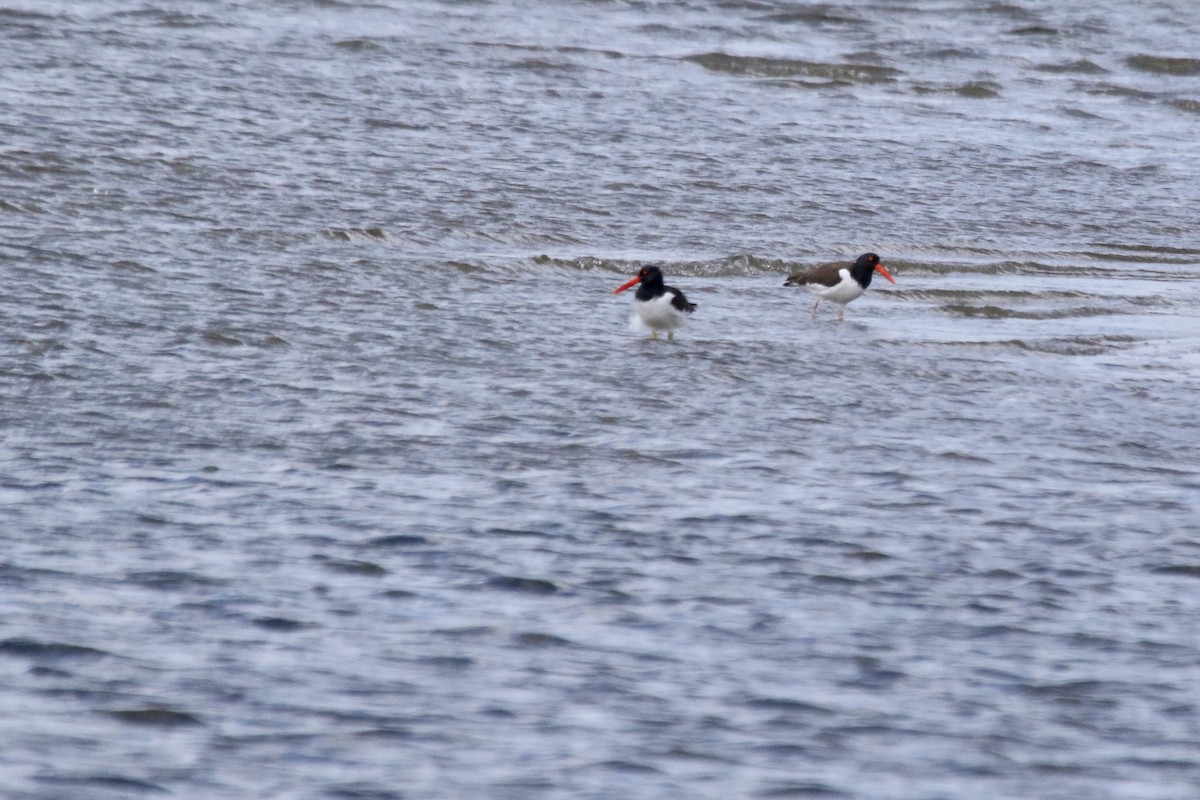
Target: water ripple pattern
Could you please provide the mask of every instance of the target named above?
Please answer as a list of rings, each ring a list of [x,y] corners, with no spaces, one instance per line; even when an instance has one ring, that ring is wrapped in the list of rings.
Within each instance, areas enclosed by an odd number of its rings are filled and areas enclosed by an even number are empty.
[[[1200,796],[1200,325],[1200,57],[1200,18],[1189,0],[1138,3],[621,0],[329,0],[88,2],[0,1],[0,743],[0,796],[13,800],[76,798],[738,798],[1184,800]],[[782,281],[789,271],[878,251],[898,282],[876,281],[841,322]],[[699,307],[671,342],[629,328],[630,298],[610,291],[651,261]]]

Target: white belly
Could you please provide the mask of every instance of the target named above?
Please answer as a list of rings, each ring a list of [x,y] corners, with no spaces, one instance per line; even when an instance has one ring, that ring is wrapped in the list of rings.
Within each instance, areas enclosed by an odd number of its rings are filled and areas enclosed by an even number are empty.
[[[643,324],[652,330],[659,331],[671,331],[679,327],[685,319],[685,315],[677,309],[671,305],[671,294],[665,294],[647,301],[638,301],[634,303],[638,317]]]
[[[858,298],[864,293],[863,287],[849,275],[849,271],[844,269],[841,272],[841,282],[831,287],[810,284],[809,289],[816,295],[825,300],[844,305]]]

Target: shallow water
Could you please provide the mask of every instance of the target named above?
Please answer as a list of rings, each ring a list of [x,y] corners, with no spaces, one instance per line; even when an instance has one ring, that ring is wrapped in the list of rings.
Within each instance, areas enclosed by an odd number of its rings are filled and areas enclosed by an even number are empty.
[[[313,2],[9,3],[0,7],[0,255],[4,267],[0,481],[0,794],[6,798],[127,797],[415,798],[468,797],[1192,798],[1200,788],[1199,422],[1200,282],[1197,16],[1189,3],[1051,3]],[[849,306],[843,323],[782,282],[789,270],[876,250],[896,276]],[[629,328],[629,299],[609,292],[650,260],[700,308],[671,343]]]

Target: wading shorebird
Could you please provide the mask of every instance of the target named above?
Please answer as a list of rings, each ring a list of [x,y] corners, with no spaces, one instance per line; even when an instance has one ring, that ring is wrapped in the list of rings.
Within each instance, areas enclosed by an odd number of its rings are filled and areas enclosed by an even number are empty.
[[[815,319],[819,302],[824,299],[839,305],[838,319],[843,321],[845,306],[865,293],[871,282],[873,274],[877,272],[892,284],[896,283],[876,253],[864,253],[854,262],[835,262],[823,264],[806,271],[792,274],[786,280],[784,286],[807,286],[816,297],[812,309],[812,314]]]
[[[694,312],[696,305],[689,302],[680,290],[664,285],[663,272],[656,266],[643,266],[637,275],[614,290],[613,294],[621,293],[635,285],[639,285],[635,297],[635,309],[639,318],[651,331],[651,338],[657,338],[658,331],[666,331],[668,340],[673,339],[673,331],[683,324],[689,314]]]

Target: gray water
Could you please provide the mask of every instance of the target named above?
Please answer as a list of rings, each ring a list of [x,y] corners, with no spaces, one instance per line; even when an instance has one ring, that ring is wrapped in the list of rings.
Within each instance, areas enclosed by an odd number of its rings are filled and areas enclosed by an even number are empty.
[[[0,2],[0,430],[0,798],[1021,798],[1187,800],[1200,796],[1200,235],[1200,18],[1191,0],[1061,2],[500,1]],[[781,284],[787,271],[878,251],[895,274],[837,316]],[[629,328],[630,299],[610,292],[644,263],[656,262],[699,309],[671,343]]]

